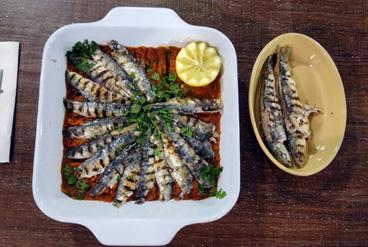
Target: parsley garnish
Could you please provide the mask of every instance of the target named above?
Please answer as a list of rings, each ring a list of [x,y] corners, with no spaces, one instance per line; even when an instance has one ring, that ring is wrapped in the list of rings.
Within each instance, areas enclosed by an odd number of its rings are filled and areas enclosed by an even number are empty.
[[[156,100],[158,102],[162,102],[167,101],[172,98],[175,98],[182,97],[180,85],[176,80],[177,79],[175,74],[170,73],[162,77],[161,81],[157,84],[152,84],[152,88],[155,94]]]
[[[192,138],[193,136],[193,129],[191,127],[187,126],[186,126],[182,128],[181,127],[181,131],[183,134],[184,135],[189,138]]]
[[[152,71],[152,68],[148,63],[146,67],[146,72],[148,73]]]
[[[79,192],[86,192],[90,187],[90,185],[84,181],[83,180],[79,180],[76,182],[76,186],[79,190]]]
[[[227,195],[226,191],[224,191],[221,189],[215,193],[215,197],[218,199],[222,199]]]
[[[168,81],[171,82],[175,82],[176,80],[176,75],[171,73],[170,72],[167,78]]]
[[[208,165],[210,166],[203,165],[200,169],[200,176],[204,183],[209,185],[211,187],[208,189],[202,185],[199,188],[200,194],[203,195],[215,196],[216,198],[221,199],[225,197],[226,196],[226,192],[221,189],[217,192],[217,182],[220,175],[223,169],[222,167],[217,167],[214,165]]]
[[[94,64],[90,62],[89,61],[97,49],[98,48],[97,44],[93,41],[89,42],[88,40],[84,40],[83,42],[77,42],[73,47],[71,51],[67,51],[66,56],[70,62],[72,62],[76,67],[78,69],[84,72],[88,72]]]
[[[151,78],[157,81],[160,79],[159,74],[156,72],[155,71]]]
[[[139,113],[141,109],[141,105],[137,104],[133,104],[131,107],[130,112],[131,110],[131,113],[135,114]]]
[[[68,185],[76,188],[77,190],[78,188],[78,194],[76,198],[79,199],[83,199],[84,195],[84,193],[90,189],[90,185],[88,183],[81,179],[80,180],[76,177],[74,168],[68,165],[65,165],[63,169],[64,174]],[[72,196],[71,193],[70,196]]]
[[[129,74],[129,76],[133,81],[136,77],[135,72],[134,74],[133,72]]]

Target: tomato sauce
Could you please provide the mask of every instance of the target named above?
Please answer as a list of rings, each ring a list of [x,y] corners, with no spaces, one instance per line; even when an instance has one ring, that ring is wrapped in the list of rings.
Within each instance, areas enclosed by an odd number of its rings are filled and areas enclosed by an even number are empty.
[[[156,72],[161,76],[169,73],[176,74],[175,65],[176,57],[181,48],[176,47],[160,47],[156,48],[146,47],[131,47],[127,49],[146,67],[146,69],[148,65],[151,69],[147,74],[149,78]],[[87,142],[87,140],[77,139],[73,139],[63,138],[64,156],[61,169],[62,179],[62,191],[73,198],[89,200],[96,200],[110,202],[114,200],[117,184],[111,189],[105,189],[104,193],[98,196],[90,196],[90,190],[78,196],[78,189],[74,186],[69,186],[67,182],[67,178],[64,174],[63,170],[66,165],[73,167],[79,166],[84,160],[73,160],[65,157],[66,151],[71,148]],[[177,79],[181,86],[187,97],[200,98],[208,98],[213,99],[221,97],[220,82],[220,73],[217,78],[210,85],[202,87],[189,87]],[[199,114],[197,117],[206,122],[215,124],[218,135],[216,142],[212,145],[215,153],[215,158],[210,163],[220,167],[220,156],[219,152],[220,134],[220,129],[221,114]],[[65,113],[63,130],[73,126],[77,126],[92,120],[93,118],[82,117],[76,114],[66,111]],[[82,101],[86,99],[76,90],[66,83],[66,98]],[[197,200],[206,198],[199,193],[199,185],[197,181],[194,181],[192,190],[190,194],[186,195],[184,199],[188,199]],[[159,190],[156,184],[147,196],[145,200],[157,200],[159,197]],[[174,181],[173,188],[173,198],[178,199],[181,191],[179,186]],[[98,180],[99,175],[85,180],[92,188]],[[75,71],[87,77],[84,73],[75,68],[70,62],[67,66],[69,70]],[[110,49],[106,46],[99,46],[104,52],[109,53]]]

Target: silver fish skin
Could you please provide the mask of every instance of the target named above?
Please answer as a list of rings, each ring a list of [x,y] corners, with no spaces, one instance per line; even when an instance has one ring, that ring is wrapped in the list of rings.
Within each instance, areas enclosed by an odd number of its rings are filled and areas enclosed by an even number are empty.
[[[75,101],[67,99],[64,99],[64,103],[65,107],[67,110],[75,113],[81,116],[88,117],[93,117],[93,118],[97,117],[101,118],[106,117],[116,117],[123,116],[127,108],[127,106],[123,104],[121,104],[110,102],[88,101],[80,102],[82,101]]]
[[[154,94],[152,90],[151,83],[146,74],[142,66],[135,58],[135,57],[130,54],[126,47],[113,40],[107,45],[111,48],[111,55],[115,60],[130,76],[134,78],[135,83],[140,92],[146,97],[148,102],[151,102],[154,98]]]
[[[296,166],[299,167],[303,166],[307,149],[307,145],[311,135],[310,123],[309,118],[311,113],[320,113],[321,109],[307,105],[303,105],[301,101],[297,90],[296,83],[292,76],[292,71],[290,63],[291,51],[291,47],[281,47],[278,51],[280,71],[280,77],[279,81],[280,87],[283,111],[289,150]]]
[[[130,94],[125,91],[122,87],[122,83],[116,78],[114,72],[107,68],[101,62],[97,62],[92,59],[84,59],[84,61],[90,65],[90,67],[84,71],[92,80],[102,85],[108,89],[129,98]],[[71,60],[77,67],[78,64],[74,62],[76,61]]]
[[[216,126],[213,124],[204,122],[199,119],[195,117],[173,114],[173,123],[175,123],[179,128],[187,127],[191,128],[193,133],[193,136],[199,140],[202,141],[211,140],[209,141],[216,142],[218,135],[216,132]]]
[[[157,162],[153,165],[155,172],[155,179],[158,186],[160,192],[159,199],[165,201],[169,201],[172,197],[172,187],[173,179],[170,174],[170,172],[164,160]]]
[[[124,145],[127,145],[136,141],[136,135],[132,133],[128,135],[123,135],[118,138],[103,148],[98,150],[97,152],[88,159],[79,165],[77,169],[77,174],[79,178],[89,178],[97,175],[102,173],[107,165],[116,157],[117,152],[118,148]]]
[[[138,188],[136,192],[136,204],[141,204],[145,202],[145,198],[149,192],[154,186],[154,181],[155,177],[153,163],[154,165],[155,160],[154,153],[154,149],[152,144],[150,140],[147,140],[145,144],[142,148],[142,156],[140,172],[140,182]]]
[[[131,145],[127,147],[120,153],[118,155],[106,168],[97,182],[90,193],[93,197],[94,196],[102,194],[107,187],[111,188],[120,180],[119,178],[123,173],[124,169],[124,165],[123,163],[124,161],[127,157],[132,148],[134,148],[135,144],[131,144]]]
[[[176,133],[180,134],[183,139],[192,147],[196,154],[205,159],[207,159],[211,160],[215,158],[215,154],[212,148],[212,146],[211,142],[207,140],[203,141],[201,141],[192,136],[189,136],[185,133],[184,133],[182,128],[179,128],[174,122],[174,129]]]
[[[79,126],[76,126],[70,127],[64,131],[64,137],[67,138],[91,139],[96,137],[107,133],[117,128],[118,128],[122,127],[125,122],[125,118],[123,117],[118,117],[116,118],[107,118],[97,119],[86,123]]]
[[[223,107],[221,99],[202,99],[182,98],[175,98],[168,101],[160,103],[156,103],[145,106],[152,110],[158,110],[164,108],[168,108],[175,113],[187,114],[204,113],[221,113]]]
[[[175,148],[176,151],[183,160],[191,172],[194,177],[199,183],[207,188],[211,187],[209,183],[203,180],[200,173],[202,167],[204,166],[208,166],[208,163],[198,155],[196,153],[184,139],[177,133],[172,129],[167,127],[165,122],[163,121],[158,117],[159,123],[162,124],[164,130],[167,135],[168,138],[172,143]]]
[[[168,166],[165,160],[162,160],[161,155],[157,156],[155,154],[155,161],[153,165],[153,166],[155,173],[155,177],[156,183],[158,186],[160,192],[159,197],[160,200],[167,201],[171,199],[172,197],[172,187],[173,179],[171,175],[170,176],[170,171]],[[163,146],[160,139],[155,137],[157,133],[153,132],[155,133],[151,136],[151,142],[155,144],[156,148],[159,148],[159,150],[163,150]]]
[[[113,204],[114,206],[119,207],[126,203],[127,200],[133,195],[135,190],[137,189],[140,182],[140,170],[141,154],[141,150],[137,150],[137,151],[128,156],[124,163],[125,168],[120,180],[119,183]]]
[[[277,56],[276,54],[272,54],[266,60],[264,68],[264,72],[262,76],[263,82],[261,97],[261,102],[260,106],[261,110],[261,125],[265,140],[271,151],[281,163],[288,167],[293,167],[290,155],[284,143],[287,139],[285,130],[284,126],[283,115],[280,101],[277,90],[277,86],[275,77],[274,72],[274,67],[276,62]]]
[[[92,57],[93,61],[98,65],[100,65],[105,68],[109,70],[116,80],[115,85],[119,87],[124,93],[128,98],[132,97],[134,93],[136,95],[137,91],[134,86],[133,81],[122,67],[118,65],[114,59],[109,55],[103,52],[98,48]]]
[[[113,142],[113,140],[114,140],[123,135],[130,135],[134,134],[137,126],[137,124],[133,124],[129,126],[124,128],[115,130],[107,134],[98,137],[94,140],[88,142],[79,146],[73,147],[68,150],[66,154],[66,157],[72,159],[85,159],[90,158],[93,154],[97,152],[99,148],[103,148],[109,144]]]
[[[70,85],[77,89],[86,99],[91,101],[112,102],[123,102],[127,99],[122,95],[116,92],[109,90],[100,84],[93,81],[75,72],[67,70],[66,73],[66,78]]]
[[[181,190],[179,197],[182,199],[184,198],[184,195],[188,194],[191,192],[192,188],[193,177],[189,169],[185,163],[179,156],[175,150],[174,146],[170,145],[169,140],[166,134],[162,133],[162,137],[163,149],[164,159],[171,170],[171,174],[172,178],[176,181]]]

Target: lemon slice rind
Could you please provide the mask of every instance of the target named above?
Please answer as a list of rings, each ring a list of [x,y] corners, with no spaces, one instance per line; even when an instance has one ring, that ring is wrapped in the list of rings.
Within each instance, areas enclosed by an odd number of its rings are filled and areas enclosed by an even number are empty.
[[[176,58],[176,71],[179,78],[185,83],[190,86],[195,87],[205,86],[211,83],[215,80],[218,75],[220,71],[222,62],[215,48],[209,46],[204,42],[191,42],[181,49]]]

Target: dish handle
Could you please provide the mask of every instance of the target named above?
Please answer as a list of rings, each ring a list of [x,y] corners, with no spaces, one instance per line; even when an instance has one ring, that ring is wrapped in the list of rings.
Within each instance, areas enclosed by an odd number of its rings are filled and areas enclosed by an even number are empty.
[[[169,243],[180,229],[186,225],[184,222],[164,221],[165,220],[153,221],[144,221],[138,220],[136,221],[125,221],[124,223],[117,221],[105,221],[85,222],[81,224],[86,226],[95,236],[99,242],[105,245],[119,245],[123,242],[127,245],[165,245]]]
[[[102,19],[94,23],[98,25],[109,26],[126,26],[133,27],[137,26],[142,27],[142,26],[149,27],[176,27],[191,26],[184,21],[171,9],[166,8],[132,7],[117,7],[110,10],[108,14]]]

